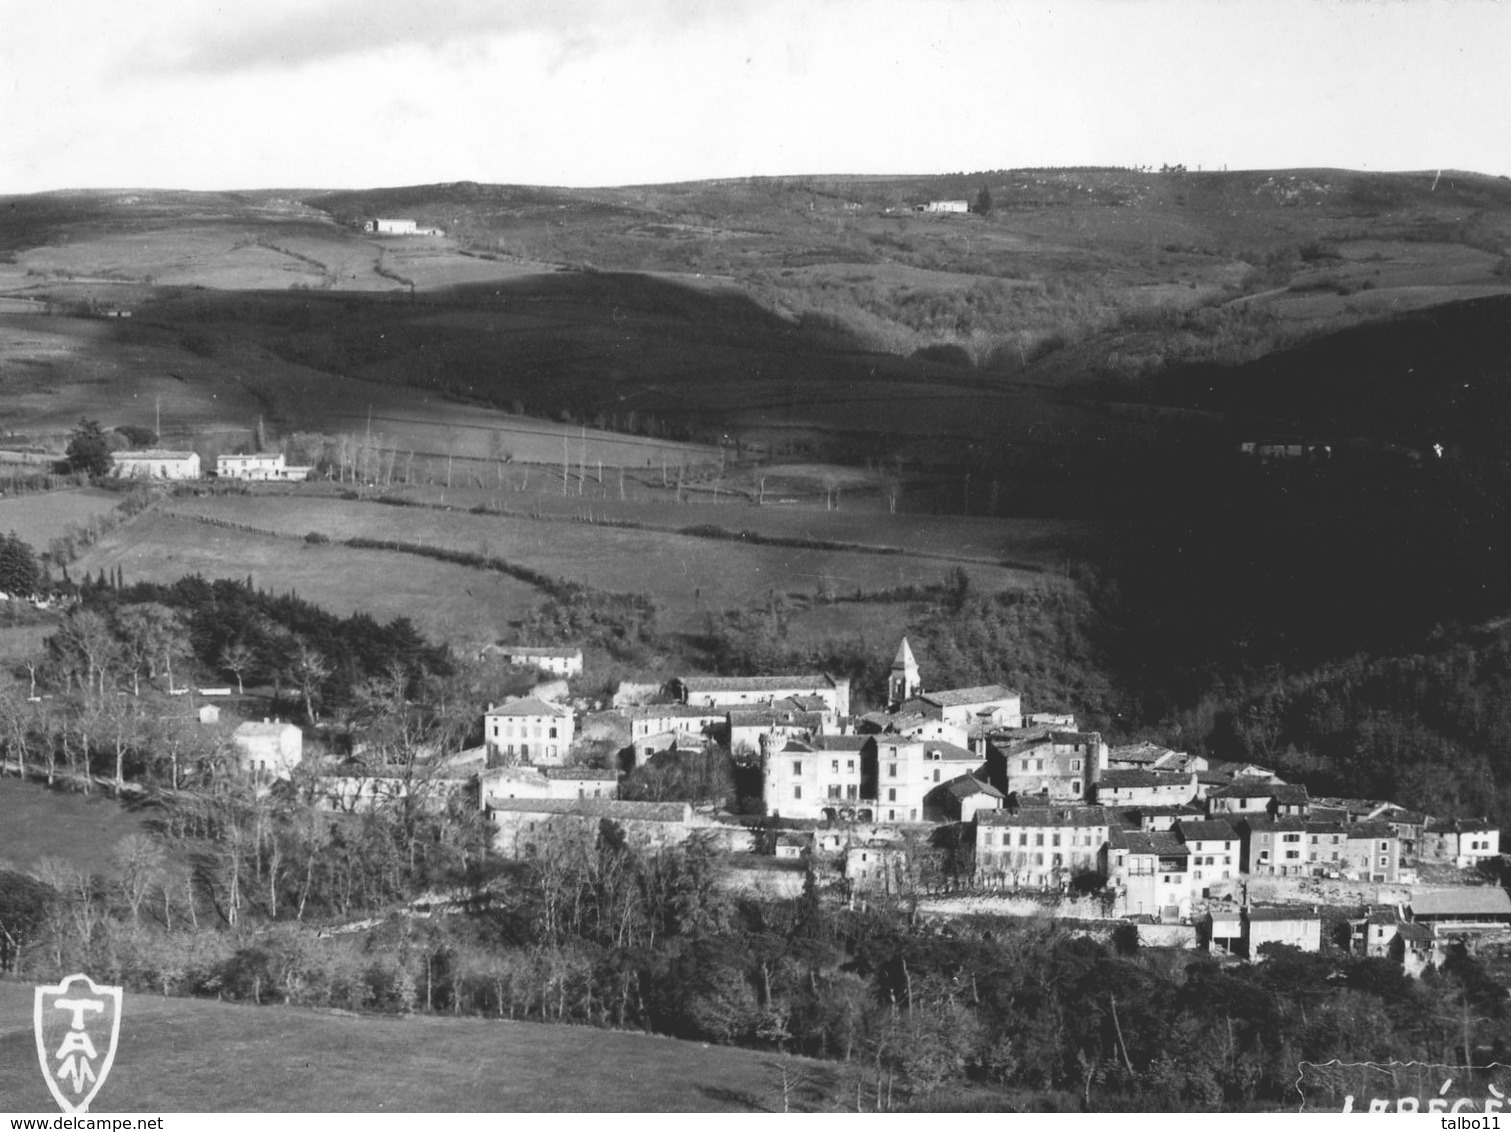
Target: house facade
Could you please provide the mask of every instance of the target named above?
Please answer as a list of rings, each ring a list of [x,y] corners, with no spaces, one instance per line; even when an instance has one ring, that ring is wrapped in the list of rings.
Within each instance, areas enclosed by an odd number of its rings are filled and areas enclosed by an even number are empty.
[[[314,468],[307,466],[286,465],[284,453],[279,452],[230,455],[218,456],[216,463],[216,477],[249,481],[277,481],[306,480]]]
[[[1162,921],[1177,921],[1190,915],[1192,906],[1191,850],[1175,833],[1112,829],[1103,850],[1102,867],[1116,896],[1117,906],[1123,915],[1150,915]]]
[[[117,452],[113,454],[112,476],[125,479],[145,479],[174,481],[199,479],[201,475],[200,457],[195,452],[152,449]]]
[[[506,646],[503,651],[508,663],[518,666],[534,667],[551,674],[568,678],[581,675],[583,668],[583,655],[580,648],[569,648],[517,646]]]
[[[574,716],[570,710],[533,697],[527,697],[496,706],[490,705],[484,720],[484,735],[491,760],[520,761],[537,765],[561,765],[565,760],[574,738]]]
[[[1121,806],[1177,806],[1193,801],[1200,794],[1197,772],[1127,769],[1108,769],[1100,773],[1095,792],[1097,802],[1102,805]]]
[[[1193,896],[1210,896],[1214,888],[1231,887],[1223,883],[1235,881],[1240,871],[1242,851],[1242,841],[1238,831],[1225,821],[1178,821],[1174,828],[1176,834],[1189,851],[1189,863]]]
[[[232,742],[236,749],[240,768],[245,772],[286,778],[302,759],[302,732],[293,724],[265,719],[261,722],[249,721],[237,726],[232,735]]]
[[[1101,852],[1109,837],[1109,817],[1099,806],[1049,807],[977,813],[976,870],[981,883],[1020,888],[1061,888],[1078,874],[1097,871],[1101,862]]]
[[[996,758],[1000,759],[1009,792],[1019,796],[1039,796],[1054,802],[1083,802],[1091,797],[1102,773],[1107,749],[1099,734],[1093,732],[1051,731],[1041,737],[1020,742],[996,750]]]

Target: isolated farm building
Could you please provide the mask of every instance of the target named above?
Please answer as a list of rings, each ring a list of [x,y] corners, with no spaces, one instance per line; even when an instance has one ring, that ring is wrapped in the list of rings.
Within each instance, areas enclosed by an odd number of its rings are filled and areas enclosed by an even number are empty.
[[[1179,805],[1192,801],[1198,796],[1200,786],[1196,771],[1124,770],[1109,770],[1101,771],[1096,790],[1096,801],[1102,805],[1135,806]]]
[[[509,663],[518,666],[532,666],[557,676],[568,677],[580,675],[583,670],[583,654],[580,648],[557,647],[503,646],[501,650]]]
[[[1104,771],[1107,748],[1098,732],[1050,731],[1033,738],[1004,744],[1000,738],[988,739],[988,763],[999,787],[1019,796],[1035,795],[1062,802],[1079,802],[1087,799]]]
[[[113,476],[125,479],[185,480],[199,479],[201,474],[200,458],[196,452],[153,449],[120,451],[113,454]]]
[[[237,726],[232,735],[232,741],[238,752],[238,763],[243,771],[285,777],[302,761],[302,733],[298,727],[289,723],[265,719],[261,722],[248,721]]]
[[[931,200],[917,207],[917,211],[934,214],[965,214],[970,210],[967,200]]]
[[[525,697],[496,706],[490,705],[484,720],[484,735],[492,759],[519,760],[540,765],[559,765],[564,760],[574,739],[574,716],[570,710],[537,698]]]
[[[844,855],[844,875],[856,891],[898,894],[916,890],[919,880],[920,855],[912,846],[895,841],[874,839],[863,843],[850,845]]]
[[[645,849],[683,843],[692,832],[692,806],[684,802],[634,802],[600,799],[520,799],[497,799],[487,808],[494,825],[494,848],[503,856],[518,859],[554,851],[564,844],[596,843],[603,821],[608,820],[619,827],[631,843]]]
[[[794,831],[781,831],[777,836],[774,848],[774,856],[780,859],[798,860],[811,852],[813,837],[812,832]]]
[[[797,674],[789,675],[742,677],[681,677],[672,681],[671,687],[678,700],[690,706],[733,708],[767,704],[795,697],[817,697],[823,700],[826,709],[840,716],[849,715],[850,706],[850,681],[845,678],[835,678],[822,674]]]
[[[218,478],[234,479],[248,481],[301,481],[307,479],[313,470],[310,466],[286,465],[284,453],[261,453],[218,456],[216,463],[216,474]]]
[[[1100,806],[1050,806],[977,813],[976,871],[978,880],[987,884],[1043,888],[1063,886],[1076,875],[1098,871],[1100,854],[1109,837],[1109,814]]]
[[[1428,819],[1422,833],[1422,859],[1433,862],[1450,863],[1460,868],[1472,867],[1483,861],[1497,858],[1500,852],[1500,830],[1495,824],[1484,821]]]
[[[923,798],[924,820],[940,822],[973,822],[979,812],[989,812],[1003,809],[1007,803],[1004,795],[993,786],[972,774],[966,772],[928,791]]]
[[[396,235],[413,235],[418,233],[417,221],[413,219],[383,218],[372,218],[366,225],[367,230],[374,233]]]
[[[199,723],[207,725],[219,723],[220,713],[220,706],[213,704],[204,704],[197,709],[197,716]]]

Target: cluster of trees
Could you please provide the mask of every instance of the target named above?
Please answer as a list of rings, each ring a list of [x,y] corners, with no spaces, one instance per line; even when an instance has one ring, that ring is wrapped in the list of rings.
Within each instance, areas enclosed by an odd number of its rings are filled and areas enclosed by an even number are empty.
[[[33,549],[12,531],[0,543],[0,592],[13,596],[25,596],[37,592],[41,586],[44,576]]]
[[[723,855],[702,839],[660,849],[639,845],[611,822],[557,839],[489,887],[465,832],[428,847],[423,867],[409,868],[391,816],[308,823],[298,810],[246,798],[173,819],[193,836],[213,830],[214,854],[185,853],[171,840],[124,843],[111,876],[88,878],[50,864],[33,881],[0,872],[0,921],[10,962],[41,978],[81,965],[142,990],[397,1012],[429,1011],[638,1029],[828,1059],[834,1072],[821,1076],[827,1104],[865,1108],[934,1107],[962,1086],[989,1090],[996,1104],[1075,1108],[1246,1109],[1294,1105],[1298,1062],[1390,1060],[1481,1064],[1506,1057],[1506,994],[1480,963],[1461,953],[1415,982],[1388,961],[1270,946],[1262,963],[1233,968],[1193,953],[1141,949],[1131,926],[1102,943],[1045,922],[978,917],[940,924],[880,901],[853,911],[809,876],[801,896],[757,899],[728,890]],[[466,915],[417,919],[395,906],[396,894],[447,881],[474,895]],[[358,932],[318,936],[317,925],[385,905],[391,910]]]

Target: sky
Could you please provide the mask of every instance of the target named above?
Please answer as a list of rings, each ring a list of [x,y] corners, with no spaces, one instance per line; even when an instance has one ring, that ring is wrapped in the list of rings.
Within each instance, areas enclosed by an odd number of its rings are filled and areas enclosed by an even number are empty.
[[[456,181],[595,186],[802,173],[938,173],[1032,166],[1185,164],[1189,168],[1338,167],[1379,170],[1452,168],[1511,175],[1510,0],[573,0],[264,0],[218,6],[210,0],[0,0],[0,194],[98,186],[210,189],[371,187]]]

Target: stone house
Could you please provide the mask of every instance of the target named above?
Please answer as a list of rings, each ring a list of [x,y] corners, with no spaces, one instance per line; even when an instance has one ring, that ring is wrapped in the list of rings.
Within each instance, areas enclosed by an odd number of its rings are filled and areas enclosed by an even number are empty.
[[[1178,921],[1191,915],[1192,902],[1191,851],[1176,834],[1112,829],[1102,850],[1102,869],[1116,895],[1117,906],[1124,915],[1149,915],[1166,922]]]
[[[1198,797],[1199,787],[1196,771],[1122,770],[1109,769],[1101,772],[1095,791],[1096,800],[1100,805],[1119,806],[1147,806],[1182,805]]]
[[[126,450],[113,453],[112,476],[125,479],[184,480],[200,479],[201,474],[200,457],[195,452],[157,449]]]
[[[1178,822],[1173,829],[1190,853],[1191,884],[1194,896],[1209,897],[1214,887],[1225,887],[1222,883],[1236,880],[1240,871],[1242,844],[1239,833],[1227,822],[1218,820]]]
[[[1107,747],[1098,733],[1051,730],[1040,736],[1003,746],[988,738],[989,767],[997,768],[1005,783],[1005,792],[1021,797],[1036,796],[1055,802],[1084,802],[1096,792],[1095,788],[1105,770]]]

